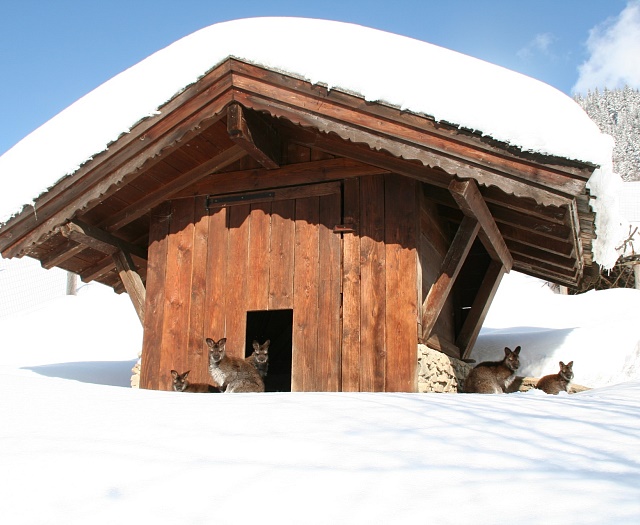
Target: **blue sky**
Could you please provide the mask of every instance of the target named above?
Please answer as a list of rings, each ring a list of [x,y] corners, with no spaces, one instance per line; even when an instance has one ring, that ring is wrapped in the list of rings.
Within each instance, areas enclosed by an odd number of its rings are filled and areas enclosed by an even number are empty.
[[[253,16],[299,16],[330,19],[356,23],[420,39],[492,62],[539,79],[571,95],[573,87],[614,87],[622,81],[640,89],[640,74],[625,75],[618,70],[630,67],[638,69],[640,50],[640,0],[493,0],[417,0],[373,1],[243,0],[236,2],[208,0],[0,0],[0,154],[76,100],[113,76],[180,38],[212,23]],[[609,60],[615,54],[618,60]]]

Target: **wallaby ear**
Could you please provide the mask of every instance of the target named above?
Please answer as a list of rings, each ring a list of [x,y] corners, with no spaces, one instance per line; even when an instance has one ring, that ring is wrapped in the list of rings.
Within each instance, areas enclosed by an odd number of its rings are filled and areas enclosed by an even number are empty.
[[[213,347],[215,343],[211,338],[206,338],[205,340],[206,344],[210,347]]]
[[[514,351],[515,354],[519,355],[521,348],[521,346],[517,346]]]
[[[573,361],[571,361],[565,365],[569,368],[572,368],[573,364]]]
[[[507,347],[505,347],[504,350],[505,356],[510,355],[508,354],[512,351]]]
[[[560,368],[563,368],[565,365],[562,360],[561,362],[560,360],[559,364]]]
[[[269,347],[270,343],[270,341],[268,338],[263,345],[262,345],[265,349]]]
[[[252,345],[253,349],[257,351],[260,347],[260,345],[257,340],[253,340]]]
[[[171,375],[174,380],[177,379],[178,374],[176,370],[171,370]]]
[[[189,369],[188,371],[186,371],[183,375],[183,379],[186,379],[190,371]]]
[[[226,344],[226,339],[227,341],[226,337],[219,340],[218,345],[222,345]]]

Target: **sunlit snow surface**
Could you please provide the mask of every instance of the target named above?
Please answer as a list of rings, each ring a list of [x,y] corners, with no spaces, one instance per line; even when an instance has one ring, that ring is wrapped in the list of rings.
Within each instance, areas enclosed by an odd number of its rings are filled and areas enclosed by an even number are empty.
[[[573,297],[553,295],[538,281],[510,274],[495,301],[479,343],[493,359],[501,357],[503,345],[522,345],[522,358],[544,351],[550,357],[536,366],[555,373],[558,359],[574,359],[577,379],[614,377],[610,384],[580,394],[551,396],[537,391],[507,395],[292,393],[208,395],[126,389],[141,341],[140,325],[127,298],[96,286],[75,297],[62,298],[29,313],[0,320],[0,466],[0,510],[3,522],[15,524],[214,523],[360,524],[423,523],[619,524],[640,523],[640,378],[637,367],[623,383],[617,370],[624,358],[638,362],[638,324],[622,322],[627,312],[638,312],[639,291],[631,290],[609,302],[609,292]],[[574,342],[573,333],[584,332]]]

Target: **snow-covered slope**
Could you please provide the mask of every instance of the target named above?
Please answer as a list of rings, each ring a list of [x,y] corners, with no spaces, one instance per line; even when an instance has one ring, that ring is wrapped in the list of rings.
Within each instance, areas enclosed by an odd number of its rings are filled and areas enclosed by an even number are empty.
[[[640,522],[640,378],[637,352],[640,328],[627,317],[638,313],[640,291],[593,292],[575,297],[554,295],[539,282],[517,274],[508,276],[493,305],[480,344],[491,358],[499,357],[504,345],[522,344],[522,356],[546,355],[539,370],[555,372],[557,359],[574,359],[576,374],[584,383],[591,377],[610,384],[580,394],[549,396],[539,391],[495,396],[468,394],[351,394],[347,393],[191,394],[125,389],[141,342],[139,322],[127,298],[95,284],[76,297],[64,297],[32,312],[0,320],[0,507],[3,522],[17,524],[210,523],[354,524],[399,523],[490,523],[635,524]],[[634,366],[627,367],[629,381],[616,372],[624,359]]]

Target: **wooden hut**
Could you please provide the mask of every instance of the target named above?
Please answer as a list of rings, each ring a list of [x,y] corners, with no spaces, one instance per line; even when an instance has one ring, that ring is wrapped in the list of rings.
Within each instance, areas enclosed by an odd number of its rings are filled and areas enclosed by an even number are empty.
[[[357,93],[334,89],[246,60],[228,57],[164,104],[155,115],[143,119],[67,177],[61,179],[0,228],[0,249],[4,257],[34,257],[46,268],[57,266],[79,274],[84,281],[97,281],[129,294],[144,326],[141,387],[168,390],[171,369],[190,370],[192,381],[208,381],[206,337],[226,337],[229,355],[244,356],[254,339],[272,341],[268,391],[416,391],[417,344],[422,342],[453,357],[467,358],[503,274],[512,269],[578,289],[595,269],[592,255],[593,221],[585,185],[596,165],[528,151],[387,103],[367,101]]]

